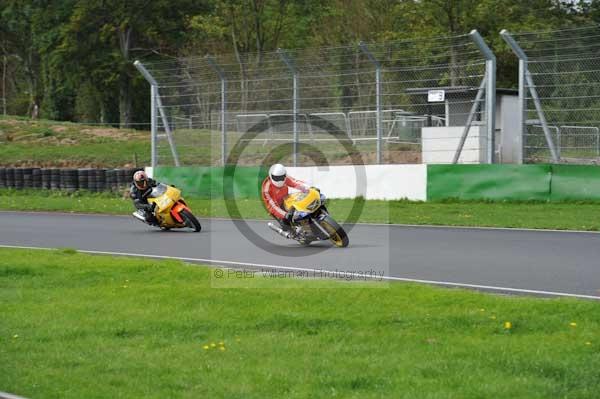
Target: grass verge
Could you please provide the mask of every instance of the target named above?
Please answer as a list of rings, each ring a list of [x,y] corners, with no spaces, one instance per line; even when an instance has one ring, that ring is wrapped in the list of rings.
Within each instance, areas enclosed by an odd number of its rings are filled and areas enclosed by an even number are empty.
[[[0,249],[0,385],[3,390],[33,398],[164,398],[233,397],[256,398],[275,397],[298,398],[341,397],[448,398],[501,397],[520,398],[596,398],[600,388],[600,313],[597,302],[568,299],[543,299],[499,296],[456,289],[445,289],[413,284],[358,283],[258,277],[244,279],[245,290],[215,288],[212,269],[175,262],[83,255],[73,250],[37,251]]]
[[[536,202],[498,202],[464,201],[428,202],[393,201],[375,201],[369,200],[364,202],[361,212],[357,215],[359,222],[464,226],[478,226],[600,231],[600,203],[588,202],[566,202],[558,203]],[[133,209],[130,201],[117,194],[99,194],[78,192],[71,194],[53,191],[29,190],[24,191],[0,189],[0,210],[20,210],[120,214],[129,214]],[[255,219],[264,219],[268,218],[261,201],[256,199],[242,199],[235,202],[239,210],[238,216],[230,214],[226,201],[219,199],[186,198],[194,212],[201,217],[227,217],[236,216]],[[330,200],[328,206],[332,214],[340,221],[348,219],[355,201],[351,200]]]

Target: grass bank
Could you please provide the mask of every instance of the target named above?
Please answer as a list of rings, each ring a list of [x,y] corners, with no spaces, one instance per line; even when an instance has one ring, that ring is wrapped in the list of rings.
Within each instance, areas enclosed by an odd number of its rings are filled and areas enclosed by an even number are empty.
[[[0,385],[3,390],[33,398],[157,398],[238,397],[251,398],[282,397],[291,398],[370,397],[418,398],[483,397],[540,398],[556,397],[595,398],[600,390],[600,305],[594,301],[505,297],[454,289],[444,289],[412,284],[363,283],[257,276],[235,277],[247,289],[219,288],[228,285],[216,282],[212,269],[171,261],[142,260],[83,255],[71,250],[35,251],[0,249],[0,358]]]
[[[399,201],[369,201],[362,202],[362,207],[357,214],[359,222],[469,226],[558,229],[596,231],[600,231],[600,203],[588,202],[571,202],[557,203],[535,202],[482,202],[473,201],[421,202]],[[131,201],[118,194],[98,194],[77,192],[73,194],[52,191],[28,190],[23,191],[0,189],[0,210],[22,210],[122,214],[126,214],[132,211]],[[229,211],[227,202],[221,199],[212,199],[186,198],[197,215],[203,217],[230,217],[235,216],[257,219],[268,218],[260,200],[239,200],[234,203],[239,210],[239,214],[233,214]],[[352,200],[330,200],[329,209],[338,220],[347,220],[356,203]]]
[[[49,167],[80,166],[105,167],[116,167],[142,165],[149,164],[150,150],[149,133],[132,129],[119,129],[107,126],[95,126],[47,120],[31,120],[23,118],[9,117],[0,117],[0,165],[15,166],[29,166],[33,165]]]

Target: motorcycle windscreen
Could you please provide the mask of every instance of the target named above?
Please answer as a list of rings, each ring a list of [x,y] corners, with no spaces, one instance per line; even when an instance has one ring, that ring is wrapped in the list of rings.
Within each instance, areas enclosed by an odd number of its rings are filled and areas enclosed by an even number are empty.
[[[157,198],[161,196],[167,192],[168,188],[168,186],[164,184],[160,183],[162,184],[159,184],[155,187],[152,190],[149,196],[147,197],[152,198]]]

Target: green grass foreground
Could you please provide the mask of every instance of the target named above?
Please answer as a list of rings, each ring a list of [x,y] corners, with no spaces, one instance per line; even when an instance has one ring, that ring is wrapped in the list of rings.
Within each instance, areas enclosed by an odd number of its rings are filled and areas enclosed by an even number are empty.
[[[536,202],[496,202],[474,201],[422,202],[398,201],[363,201],[358,203],[359,212],[350,219],[352,209],[357,203],[352,200],[330,200],[328,207],[338,221],[355,220],[362,222],[428,225],[475,226],[600,231],[600,202],[566,202],[558,203]],[[118,194],[100,194],[77,192],[70,194],[64,192],[36,190],[14,190],[0,189],[0,210],[49,211],[88,213],[127,214],[133,211],[131,201]],[[232,204],[220,199],[186,198],[195,214],[201,217],[239,217],[257,219],[265,219],[269,217],[259,199],[241,199],[234,202],[240,213],[229,212]]]
[[[74,250],[36,251],[0,249],[0,386],[2,390],[33,398],[316,398],[320,397],[389,398],[596,398],[600,388],[600,303],[582,300],[511,297],[401,283],[366,283],[256,276],[237,279],[244,288],[218,288],[230,285],[214,278],[214,269],[170,261],[142,260],[78,254]]]

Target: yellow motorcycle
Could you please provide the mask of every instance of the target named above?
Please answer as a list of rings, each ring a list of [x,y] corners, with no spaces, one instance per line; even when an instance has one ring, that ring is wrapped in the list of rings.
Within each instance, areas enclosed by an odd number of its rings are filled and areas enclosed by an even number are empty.
[[[293,210],[293,217],[291,223],[291,231],[285,231],[273,223],[268,223],[269,227],[276,232],[286,238],[295,240],[304,245],[308,245],[314,241],[329,240],[337,247],[347,247],[349,243],[349,239],[345,231],[329,214],[325,205],[326,199],[317,188],[310,188],[308,192],[301,192],[290,194],[284,201],[283,208],[287,211]]]
[[[149,204],[153,204],[153,212],[158,222],[158,226],[163,230],[168,230],[172,228],[183,228],[188,227],[193,229],[197,232],[201,231],[201,224],[193,214],[181,195],[181,191],[175,187],[160,183],[153,188],[147,199]],[[132,214],[137,219],[147,223],[143,210],[138,210]]]

